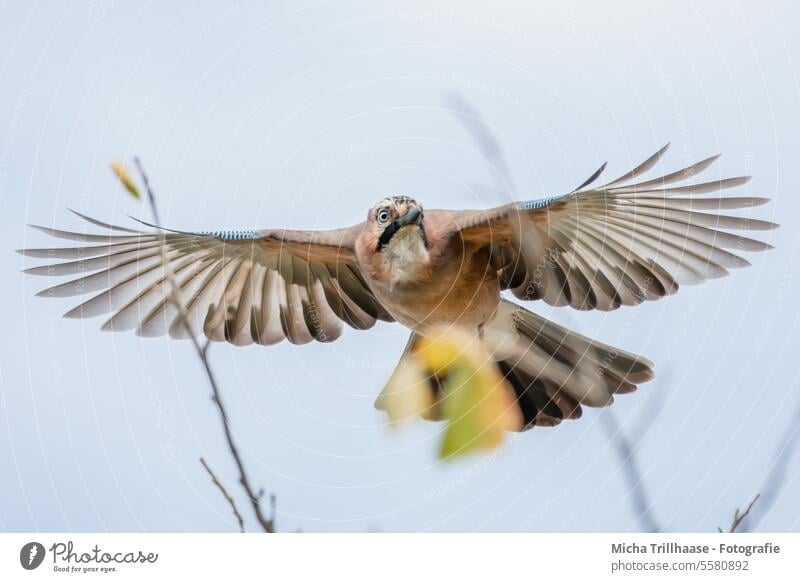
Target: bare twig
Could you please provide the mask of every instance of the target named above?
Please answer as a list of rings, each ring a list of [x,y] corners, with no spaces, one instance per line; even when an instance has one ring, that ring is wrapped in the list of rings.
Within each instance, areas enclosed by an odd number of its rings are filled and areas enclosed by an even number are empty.
[[[515,189],[513,178],[502,148],[478,111],[458,92],[449,92],[445,98],[446,104],[454,111],[458,113],[457,117],[479,148],[490,170],[492,178],[495,182],[493,187],[496,191],[508,197],[509,201],[513,201],[512,195]]]
[[[641,412],[637,413],[638,421],[627,434],[629,439],[635,442],[643,442],[647,437],[654,426],[656,426],[656,420],[661,416],[667,396],[671,389],[674,377],[674,368],[668,365],[661,368],[653,386],[641,395],[644,399]]]
[[[736,532],[745,519],[750,514],[751,510],[755,504],[761,496],[760,494],[756,494],[756,495],[751,501],[744,512],[740,512],[739,508],[736,509],[734,513],[734,517],[730,527],[727,533],[732,533]],[[723,533],[723,529],[718,527],[718,532]]]
[[[221,483],[204,458],[200,457],[200,461],[212,480],[212,483],[217,486],[229,504],[237,520],[239,526],[240,532],[245,533],[245,525],[242,517],[238,510],[234,500],[222,483]]]
[[[631,493],[631,501],[637,516],[637,522],[643,523],[645,530],[649,532],[658,532],[662,531],[651,510],[652,504],[649,499],[642,475],[639,469],[635,451],[617,423],[613,414],[610,410],[601,415],[602,420],[621,463],[621,467]]]
[[[769,512],[777,501],[784,486],[789,465],[800,442],[800,404],[794,413],[774,455],[774,459],[771,469],[765,477],[760,488],[762,492],[762,501],[759,505],[758,510],[742,527],[742,531],[752,531]]]
[[[207,356],[208,343],[202,347],[191,327],[185,307],[179,296],[179,287],[171,266],[168,261],[164,260],[165,275],[170,285],[170,292],[167,298],[177,307],[179,322],[185,329],[200,360],[212,391],[212,400],[216,405],[222,421],[225,437],[231,454],[239,472],[239,481],[246,494],[255,514],[256,518],[264,532],[270,533],[274,532],[274,514],[272,519],[268,519],[264,516],[260,502],[263,492],[256,494],[250,482],[238,449],[235,444],[230,425],[229,417],[222,400],[218,384],[209,363]],[[155,200],[155,196],[147,175],[138,157],[134,161],[144,183],[156,227],[161,228],[160,221]],[[162,244],[162,253],[166,259],[166,246]]]
[[[153,218],[156,225],[160,228],[161,224],[159,215],[155,199],[154,191],[151,187],[148,176],[143,167],[139,158],[135,156],[134,161],[144,184]]]

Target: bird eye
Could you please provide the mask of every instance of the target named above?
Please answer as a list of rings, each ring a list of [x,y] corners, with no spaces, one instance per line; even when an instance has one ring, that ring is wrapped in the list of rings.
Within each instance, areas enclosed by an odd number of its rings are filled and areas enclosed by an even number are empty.
[[[384,223],[388,221],[389,217],[389,213],[387,209],[382,209],[377,212],[377,218],[379,222]]]

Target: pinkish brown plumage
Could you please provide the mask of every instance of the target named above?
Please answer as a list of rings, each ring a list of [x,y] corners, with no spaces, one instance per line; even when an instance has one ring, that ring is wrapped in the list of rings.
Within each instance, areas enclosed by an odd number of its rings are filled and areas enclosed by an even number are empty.
[[[407,196],[385,198],[373,207],[363,223],[332,231],[140,232],[84,218],[117,234],[89,235],[37,227],[53,236],[82,243],[76,247],[24,250],[23,255],[62,261],[26,270],[30,274],[79,277],[39,293],[50,296],[95,295],[67,313],[68,318],[112,314],[102,329],[117,331],[134,329],[141,335],[187,336],[166,293],[165,257],[176,277],[192,333],[235,344],[328,341],[340,337],[343,322],[357,329],[371,328],[378,320],[398,322],[411,330],[406,356],[420,336],[435,328],[457,326],[485,344],[514,395],[528,427],[557,425],[562,419],[580,417],[581,405],[606,406],[616,393],[626,393],[653,377],[652,364],[646,359],[570,331],[500,296],[505,289],[521,300],[542,300],[550,305],[607,311],[676,293],[679,286],[722,276],[749,263],[733,252],[766,250],[770,245],[735,233],[740,230],[768,230],[777,225],[720,211],[752,208],[768,200],[751,197],[702,196],[746,183],[747,177],[679,185],[707,168],[717,156],[654,179],[636,181],[659,161],[666,147],[626,174],[600,187],[591,187],[599,171],[577,190],[564,195],[505,205],[489,210],[427,210]],[[441,398],[439,378],[431,378],[431,388]]]

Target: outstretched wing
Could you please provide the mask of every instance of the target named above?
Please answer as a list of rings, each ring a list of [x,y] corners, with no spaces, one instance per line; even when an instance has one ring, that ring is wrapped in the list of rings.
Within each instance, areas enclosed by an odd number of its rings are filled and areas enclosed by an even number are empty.
[[[604,169],[604,165],[578,189],[565,195],[507,205],[486,211],[467,211],[450,213],[450,221],[465,243],[489,248],[503,286],[520,299],[539,299],[556,306],[568,305],[581,310],[610,310],[673,294],[681,284],[693,284],[726,275],[729,269],[750,265],[737,254],[743,251],[760,251],[772,248],[769,244],[728,231],[776,229],[776,224],[743,216],[730,215],[721,211],[747,209],[769,202],[765,197],[721,197],[718,192],[747,183],[749,176],[680,185],[709,167],[719,156],[714,156],[658,178],[636,181],[656,164],[666,150],[666,146],[629,172],[600,187],[590,187]]]
[[[360,272],[352,250],[360,225],[332,231],[232,231],[199,233],[165,232],[142,232],[108,224],[77,214],[91,223],[112,232],[105,234],[85,234],[42,227],[33,227],[59,239],[83,242],[76,247],[21,250],[24,256],[63,261],[27,269],[26,273],[50,277],[79,276],[39,292],[39,296],[60,297],[98,293],[66,313],[66,317],[83,318],[112,313],[102,328],[113,331],[136,330],[139,335],[184,337],[204,333],[210,340],[227,341],[237,345],[280,343],[284,338],[295,344],[332,341],[341,335],[342,321],[357,329],[371,328],[377,320],[392,321],[391,317],[371,293]],[[180,301],[185,308],[189,330],[178,314],[178,309],[171,297],[173,277]]]

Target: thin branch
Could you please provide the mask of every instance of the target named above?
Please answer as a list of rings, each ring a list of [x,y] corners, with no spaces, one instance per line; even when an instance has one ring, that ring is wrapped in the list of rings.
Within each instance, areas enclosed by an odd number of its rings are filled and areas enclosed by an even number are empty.
[[[645,397],[641,412],[637,413],[638,421],[629,432],[629,439],[635,442],[643,442],[647,437],[652,429],[656,424],[657,419],[661,416],[667,396],[671,389],[674,377],[674,368],[668,365],[660,369],[658,378],[646,393],[640,395]]]
[[[156,225],[160,228],[161,224],[153,189],[152,190],[148,176],[143,167],[139,158],[135,156],[134,161],[144,184],[153,218]]]
[[[458,92],[452,91],[445,96],[445,103],[457,113],[457,118],[476,143],[489,167],[491,175],[495,183],[494,188],[509,198],[508,202],[513,201],[514,184],[513,177],[501,146],[478,111]]]
[[[794,454],[800,443],[800,403],[790,421],[787,428],[774,455],[774,459],[771,469],[762,483],[762,501],[759,505],[758,510],[745,525],[741,530],[747,532],[756,528],[765,515],[767,515],[777,501],[785,483],[788,470]]]
[[[761,496],[760,494],[756,494],[749,504],[744,512],[740,512],[739,507],[735,511],[733,520],[729,528],[728,533],[732,533],[736,532],[746,518],[747,518],[756,502],[758,501]],[[718,527],[718,532],[723,533],[723,529]]]
[[[242,517],[238,510],[234,500],[222,483],[221,483],[204,458],[200,457],[200,462],[208,473],[214,485],[216,485],[228,502],[237,520],[239,526],[240,532],[245,533],[245,525]]]
[[[649,532],[658,532],[662,531],[651,510],[652,504],[649,499],[638,464],[634,449],[620,428],[610,409],[600,416],[602,420],[621,463],[621,467],[631,493],[631,500],[634,510],[637,515],[637,522],[644,523],[644,529]]]
[[[257,520],[264,531],[268,533],[274,532],[274,520],[268,519],[264,516],[260,501],[262,494],[256,495],[250,482],[238,449],[234,441],[227,412],[222,400],[218,384],[209,363],[207,356],[208,342],[204,347],[200,344],[190,325],[187,312],[179,295],[179,287],[173,270],[166,258],[166,245],[162,245],[162,254],[164,259],[165,275],[170,285],[170,292],[167,298],[178,308],[178,319],[190,338],[197,355],[201,362],[212,391],[212,400],[216,405],[222,421],[225,437],[231,454],[239,472],[239,481],[246,493]],[[161,227],[154,194],[147,175],[138,157],[133,158],[146,189],[155,224],[159,229]]]

